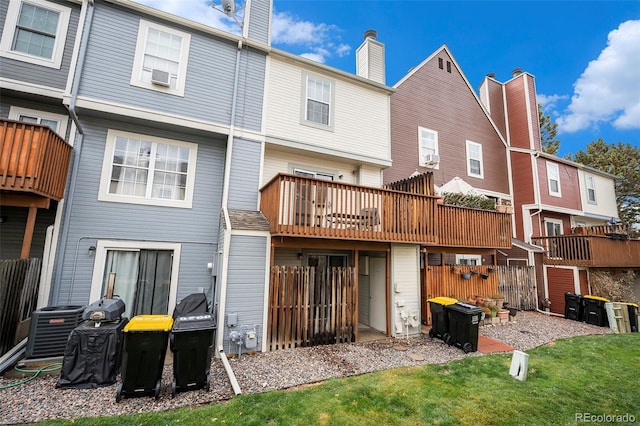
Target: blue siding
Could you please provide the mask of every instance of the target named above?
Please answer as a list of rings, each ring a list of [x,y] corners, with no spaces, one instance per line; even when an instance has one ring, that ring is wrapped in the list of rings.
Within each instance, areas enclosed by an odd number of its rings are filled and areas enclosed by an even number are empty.
[[[58,253],[58,257],[64,256],[61,282],[53,285],[53,303],[88,303],[94,259],[88,252],[88,247],[100,239],[170,242],[182,243],[182,251],[179,280],[178,299],[200,288],[208,289],[211,284],[211,277],[206,265],[217,247],[221,201],[225,148],[223,143],[206,137],[151,128],[137,125],[94,118],[89,118],[83,121],[85,132],[72,209],[69,224],[69,231],[65,253]],[[184,141],[198,144],[198,150],[193,205],[191,209],[140,205],[98,201],[98,192],[107,133],[109,128]]]
[[[68,110],[60,104],[48,104],[24,99],[14,98],[6,96],[2,96],[0,103],[0,117],[7,118],[9,114],[11,106],[25,108],[68,116]],[[66,141],[69,141],[69,136],[71,128],[71,120],[67,117],[67,134],[62,135]]]
[[[0,57],[0,68],[2,77],[43,86],[64,90],[66,87],[76,34],[78,29],[78,25],[81,7],[78,4],[69,2],[48,0],[52,3],[63,5],[72,9],[65,44],[63,56],[60,69],[51,68],[3,57]],[[2,24],[1,33],[4,28],[9,2],[4,0],[0,2],[0,21]]]
[[[270,8],[271,0],[251,0],[251,6],[250,21],[248,24],[248,38],[254,40],[267,44],[268,41],[269,31],[269,25],[271,12]]]
[[[265,274],[267,237],[257,236],[232,235],[229,253],[228,266],[226,307],[225,313],[238,313],[238,326],[233,329],[241,333],[241,327],[245,326],[252,330],[255,325],[260,325],[258,336],[260,346],[263,338],[262,326],[263,322]],[[225,348],[229,348],[227,343],[229,328],[225,326],[224,334]]]
[[[126,9],[106,3],[97,3],[82,78],[79,95],[125,105],[159,111],[225,125],[230,124],[232,98],[237,46],[233,42],[146,16],[139,16]],[[191,37],[184,97],[172,95],[130,85],[140,18],[189,33]],[[236,125],[253,130],[260,130],[264,78],[266,59],[264,54],[253,50],[243,49],[241,53],[241,70]]]
[[[234,141],[231,168],[228,205],[230,209],[253,210],[258,210],[257,202],[258,198],[261,143],[252,141],[235,139]]]

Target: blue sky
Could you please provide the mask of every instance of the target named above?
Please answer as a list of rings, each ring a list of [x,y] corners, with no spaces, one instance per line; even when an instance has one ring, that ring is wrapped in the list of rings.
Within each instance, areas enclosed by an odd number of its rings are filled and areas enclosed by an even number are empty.
[[[476,91],[486,73],[494,72],[498,81],[508,81],[514,68],[522,68],[535,76],[539,101],[559,125],[560,155],[583,149],[591,141],[601,137],[607,142],[625,142],[640,146],[640,1],[431,1],[275,0],[271,43],[277,48],[312,59],[351,73],[355,73],[355,53],[367,29],[377,29],[378,40],[385,45],[387,84],[391,86],[443,44],[447,45],[469,81]],[[238,32],[236,24],[221,13],[210,8],[206,0],[136,0],[142,3],[228,31]],[[237,0],[238,14],[242,14],[243,0]]]

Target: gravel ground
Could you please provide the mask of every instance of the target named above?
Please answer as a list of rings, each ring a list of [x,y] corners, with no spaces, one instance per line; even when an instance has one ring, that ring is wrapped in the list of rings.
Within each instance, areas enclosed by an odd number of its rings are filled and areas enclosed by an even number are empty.
[[[231,359],[230,363],[243,393],[254,393],[287,388],[335,377],[345,377],[394,367],[441,363],[470,356],[482,356],[479,352],[464,354],[460,349],[448,346],[438,339],[432,340],[426,335],[409,339],[391,339],[353,344],[339,344],[244,355],[238,359]],[[166,410],[226,400],[234,395],[221,360],[213,359],[211,369],[211,388],[209,392],[198,390],[178,393],[176,398],[171,398],[172,365],[166,365],[163,372],[163,387],[158,401],[151,397],[125,398],[119,403],[115,402],[115,385],[96,389],[54,389],[59,375],[41,376],[23,385],[0,390],[0,424],[26,423],[49,419],[69,419],[81,417],[112,416],[119,414]],[[480,328],[480,334],[524,351],[550,342],[560,338],[582,335],[611,333],[610,329],[533,312],[519,312],[509,324],[501,326],[486,326]],[[0,387],[14,383],[19,380],[0,378]]]

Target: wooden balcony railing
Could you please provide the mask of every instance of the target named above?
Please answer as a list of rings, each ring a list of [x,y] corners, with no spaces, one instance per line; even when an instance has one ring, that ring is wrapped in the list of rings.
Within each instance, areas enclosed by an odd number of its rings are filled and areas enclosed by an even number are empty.
[[[572,234],[581,235],[598,235],[602,236],[621,235],[629,235],[629,229],[627,225],[619,224],[614,225],[607,225],[585,226],[578,226],[572,229]]]
[[[532,243],[545,248],[546,254],[544,264],[557,265],[601,267],[638,267],[640,263],[640,240],[632,239],[623,240],[604,236],[563,235],[552,237],[538,237],[532,238]]]
[[[72,147],[47,126],[10,120],[0,119],[0,190],[7,191],[17,191],[35,194],[56,200],[63,198]]]
[[[261,210],[269,221],[272,235],[317,238],[416,243],[435,246],[440,245],[459,247],[511,247],[511,228],[510,215],[494,212],[438,205],[437,197],[403,192],[394,190],[353,185],[286,174],[278,174],[261,188]]]

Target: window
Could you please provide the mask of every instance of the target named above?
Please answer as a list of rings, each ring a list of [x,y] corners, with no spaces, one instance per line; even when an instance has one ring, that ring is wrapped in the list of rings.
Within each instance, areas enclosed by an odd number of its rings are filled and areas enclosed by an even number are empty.
[[[435,165],[437,169],[437,163],[439,162],[438,151],[438,132],[436,131],[421,127],[418,127],[419,158],[420,166]]]
[[[549,195],[560,197],[561,193],[559,177],[559,167],[557,163],[546,162],[548,181]]]
[[[97,300],[106,293],[110,273],[115,273],[115,281],[114,292],[125,302],[126,310],[124,315],[130,318],[135,315],[146,314],[170,314],[174,309],[176,302],[179,263],[181,250],[181,245],[176,243],[123,241],[98,240],[96,246],[95,262],[91,286],[90,297],[91,302]]]
[[[143,20],[140,20],[137,43],[135,54],[131,79],[131,85],[181,96],[184,96],[187,65],[189,53],[190,39],[189,34]]]
[[[546,218],[544,219],[546,235],[547,237],[563,235],[563,224],[562,220],[558,219],[552,219]]]
[[[480,178],[483,178],[483,168],[482,149],[482,145],[478,143],[466,140],[466,144],[467,166],[467,172],[469,176]]]
[[[42,0],[10,0],[0,44],[0,55],[9,58],[48,67],[60,69],[66,37],[71,12],[71,8]]]
[[[64,138],[66,135],[68,117],[64,115],[29,109],[11,106],[8,118],[14,120],[45,125],[49,126],[54,131]]]
[[[303,123],[309,125],[325,129],[333,129],[333,108],[334,86],[333,81],[309,74],[304,74],[304,100]]]
[[[183,142],[124,132],[108,130],[100,189],[98,199],[108,201],[190,208],[192,204],[197,149],[197,145]]]
[[[585,174],[585,179],[587,195],[587,199],[588,203],[593,204],[597,204],[596,197],[595,179],[593,175]]]
[[[482,260],[481,255],[462,255],[456,254],[456,264],[461,265],[480,265],[482,264]]]

